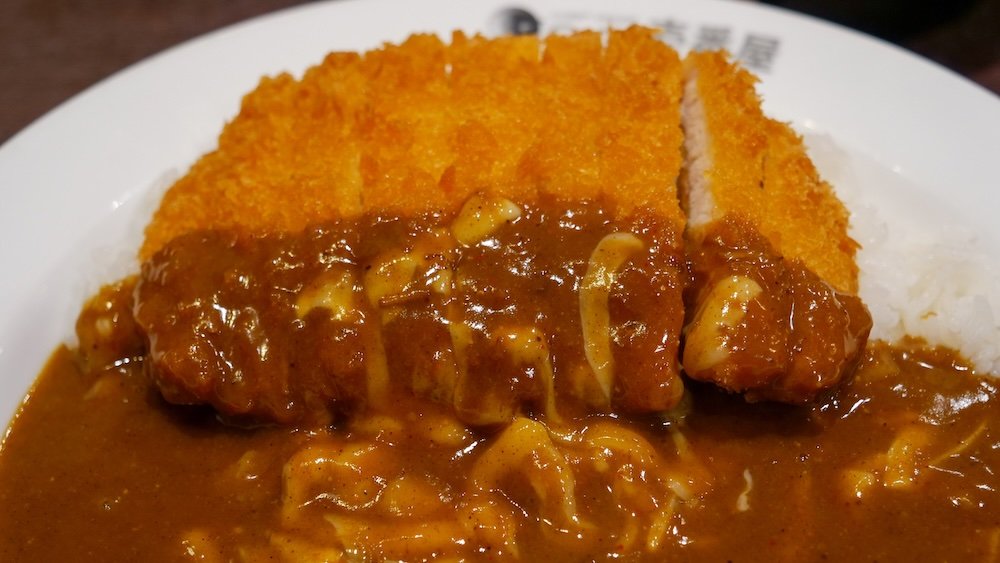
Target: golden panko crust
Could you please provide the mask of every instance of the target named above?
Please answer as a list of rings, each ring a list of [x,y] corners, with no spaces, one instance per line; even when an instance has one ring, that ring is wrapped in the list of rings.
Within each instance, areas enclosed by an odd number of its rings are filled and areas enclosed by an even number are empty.
[[[567,36],[482,38],[455,33],[449,46],[432,35],[416,35],[402,43],[361,54],[333,53],[298,80],[288,75],[266,78],[243,101],[240,113],[222,130],[216,150],[204,156],[167,192],[149,227],[139,256],[145,260],[174,237],[193,230],[227,228],[250,232],[297,231],[326,220],[368,212],[408,214],[453,210],[474,192],[493,193],[526,203],[541,196],[563,199],[601,199],[622,215],[650,211],[674,221],[680,234],[685,222],[677,202],[676,183],[681,164],[680,98],[682,91],[682,65],[676,53],[645,28],[610,32],[605,46],[599,33],[583,32]]]
[[[707,178],[715,207],[714,216],[720,218],[728,214],[739,214],[750,220],[785,257],[802,260],[808,268],[839,290],[853,293],[857,291],[858,269],[854,259],[858,244],[848,236],[848,213],[829,185],[821,179],[805,151],[801,138],[786,124],[767,118],[761,110],[753,75],[727,59],[724,53],[690,53],[685,61],[686,72],[694,73],[706,124],[710,165]]]

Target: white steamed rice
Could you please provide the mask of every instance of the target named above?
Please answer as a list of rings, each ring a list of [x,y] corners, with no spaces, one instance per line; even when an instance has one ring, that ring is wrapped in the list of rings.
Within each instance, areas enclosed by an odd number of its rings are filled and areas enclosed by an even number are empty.
[[[860,295],[870,309],[874,322],[872,338],[895,342],[907,335],[922,338],[931,344],[948,346],[959,351],[980,372],[1000,376],[1000,253],[973,231],[958,224],[955,215],[948,212],[947,202],[937,202],[901,177],[876,163],[841,150],[826,135],[805,135],[810,154],[824,178],[832,184],[851,212],[851,234],[862,246],[857,258],[860,269]]]

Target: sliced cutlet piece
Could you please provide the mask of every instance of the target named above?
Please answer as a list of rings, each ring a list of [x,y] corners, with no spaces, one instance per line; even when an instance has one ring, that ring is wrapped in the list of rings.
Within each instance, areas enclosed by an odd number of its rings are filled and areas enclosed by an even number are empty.
[[[284,422],[296,418],[307,402],[366,401],[395,385],[452,405],[470,423],[497,424],[526,409],[554,414],[553,401],[613,412],[658,412],[674,406],[683,392],[678,356],[685,280],[684,219],[677,195],[682,141],[680,117],[683,71],[679,56],[645,28],[607,33],[584,32],[566,36],[486,38],[455,33],[449,44],[425,34],[363,54],[333,53],[298,80],[287,75],[265,80],[244,98],[240,114],[224,127],[217,149],[201,158],[166,194],[147,231],[141,257],[148,261],[138,291],[140,319],[155,347],[178,341],[175,350],[154,350],[153,357],[177,360],[152,366],[166,394],[180,401],[209,403],[230,414],[259,416]],[[185,357],[185,349],[226,352],[256,349],[222,322],[218,332],[198,332],[197,319],[213,318],[211,284],[194,287],[191,276],[235,280],[233,272],[213,272],[229,263],[260,284],[302,272],[320,310],[335,297],[353,305],[337,306],[338,351],[357,341],[358,353],[324,359],[330,380],[290,359],[279,383],[253,382],[276,372],[267,364],[240,371],[240,386],[226,385],[227,377],[196,366],[233,364],[206,357],[199,365]],[[263,320],[259,330],[279,335],[286,325],[307,333],[333,317],[297,304],[285,286],[232,290],[231,305]],[[335,264],[274,258],[279,242],[306,249],[310,230],[325,226],[327,237],[354,241],[326,252]],[[190,301],[192,315],[167,317],[181,324],[165,325],[152,312]],[[216,243],[219,259],[199,258],[197,232],[227,231],[201,237]],[[265,266],[273,259],[289,270],[252,276],[249,259]],[[359,240],[342,231],[346,224],[368,229]],[[190,263],[171,265],[180,252]],[[422,227],[405,233],[409,220]],[[269,363],[280,352],[271,345]],[[305,352],[288,349],[289,358]]]
[[[688,317],[683,363],[686,374],[695,379],[711,381],[731,391],[744,392],[749,400],[770,399],[798,403],[808,401],[843,380],[855,368],[872,323],[867,311],[856,295],[858,270],[853,257],[858,245],[847,235],[848,213],[829,185],[820,179],[799,138],[789,126],[764,116],[754,87],[756,79],[719,52],[691,53],[685,60],[685,89],[681,112],[685,136],[685,169],[681,183],[681,199],[688,216],[688,251],[695,280],[687,299]]]

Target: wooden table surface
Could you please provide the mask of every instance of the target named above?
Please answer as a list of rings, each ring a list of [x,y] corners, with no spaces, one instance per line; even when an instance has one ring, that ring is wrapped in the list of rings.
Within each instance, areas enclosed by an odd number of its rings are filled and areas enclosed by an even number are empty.
[[[298,0],[116,0],[1,0],[0,5],[0,143],[63,101],[116,71],[175,44],[226,25],[302,2]],[[953,68],[996,92],[1000,92],[1000,28],[1000,0],[978,0],[977,4],[965,15],[906,41],[904,45]]]

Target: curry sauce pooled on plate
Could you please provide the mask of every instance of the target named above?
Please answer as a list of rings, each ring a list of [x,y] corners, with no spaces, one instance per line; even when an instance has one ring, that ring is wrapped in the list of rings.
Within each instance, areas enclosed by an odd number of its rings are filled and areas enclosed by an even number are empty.
[[[426,35],[364,54],[334,53],[299,80],[285,76],[261,81],[210,152],[169,190],[147,231],[139,274],[106,287],[85,305],[77,323],[78,346],[57,350],[14,421],[0,453],[0,560],[293,561],[467,559],[804,560],[996,559],[1000,550],[995,468],[999,465],[997,384],[945,350],[867,341],[872,321],[860,300],[846,211],[818,176],[792,130],[761,115],[751,77],[718,54],[692,54],[685,62],[644,28],[609,33],[487,39],[454,34],[450,45]]]

